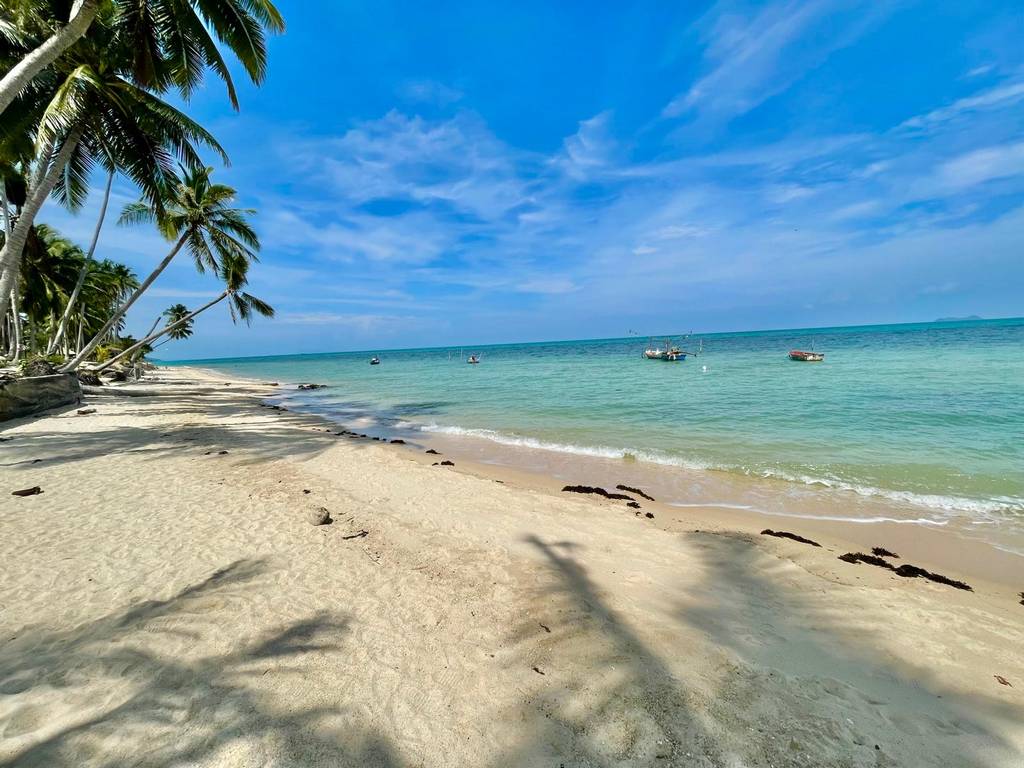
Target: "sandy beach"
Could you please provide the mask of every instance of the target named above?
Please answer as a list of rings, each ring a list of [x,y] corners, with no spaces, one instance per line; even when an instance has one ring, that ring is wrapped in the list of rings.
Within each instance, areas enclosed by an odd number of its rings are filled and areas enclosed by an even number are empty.
[[[1020,558],[935,532],[776,518],[770,526],[814,539],[821,547],[760,534],[766,520],[720,509],[672,508],[637,497],[639,510],[622,501],[565,493],[544,478],[458,461],[451,467],[413,445],[390,445],[340,434],[342,426],[261,404],[273,387],[175,367],[135,384],[87,395],[82,405],[5,424],[0,439],[0,766],[943,766],[1016,767],[1024,764],[1024,612]],[[869,552],[871,544],[893,548],[906,561],[971,585],[972,592],[837,558],[847,552]],[[329,511],[331,525],[309,523],[321,507]],[[11,492],[36,486],[43,492],[19,498]]]

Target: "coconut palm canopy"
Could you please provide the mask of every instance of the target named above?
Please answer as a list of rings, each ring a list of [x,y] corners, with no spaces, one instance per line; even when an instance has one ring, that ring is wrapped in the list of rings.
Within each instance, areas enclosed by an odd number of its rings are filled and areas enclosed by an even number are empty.
[[[254,212],[232,206],[235,190],[212,182],[201,153],[211,153],[226,164],[227,156],[211,133],[164,98],[171,91],[188,101],[209,70],[225,84],[231,106],[238,109],[237,91],[224,54],[234,55],[253,84],[263,83],[267,69],[266,35],[282,32],[285,24],[271,0],[9,0],[0,6],[0,172],[4,234],[0,250],[0,315],[7,358],[18,358],[24,348],[34,352],[43,338],[47,352],[78,350],[63,368],[71,371],[122,329],[127,311],[181,249],[188,251],[200,273],[210,268],[219,274],[228,262],[253,263],[260,245],[248,218]],[[107,196],[116,174],[137,186],[142,202],[125,210],[124,222],[149,222],[178,241],[142,284],[119,273],[115,265],[94,256],[106,208],[106,196],[91,244],[85,251],[34,221],[49,197],[70,211],[80,209],[89,193],[94,169],[107,176]],[[259,306],[236,298],[233,307],[246,321]],[[190,321],[173,330],[178,339],[191,334]],[[21,334],[23,320],[31,326],[29,334]]]

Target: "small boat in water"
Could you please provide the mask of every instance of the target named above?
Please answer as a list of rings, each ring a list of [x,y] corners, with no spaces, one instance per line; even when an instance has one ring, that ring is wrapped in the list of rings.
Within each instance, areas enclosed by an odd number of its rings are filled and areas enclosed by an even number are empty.
[[[379,357],[375,356],[370,359],[370,365],[379,365],[380,361]]]
[[[684,350],[676,344],[672,344],[670,339],[666,339],[664,348],[654,346],[650,339],[647,347],[642,354],[643,359],[666,361],[670,362],[679,361],[685,361],[687,355],[695,355],[699,352],[688,351]]]
[[[811,351],[791,350],[788,355],[790,360],[806,362],[822,362],[824,359],[824,353],[820,353]]]
[[[467,364],[479,364],[481,359],[476,355],[470,355],[467,360]]]

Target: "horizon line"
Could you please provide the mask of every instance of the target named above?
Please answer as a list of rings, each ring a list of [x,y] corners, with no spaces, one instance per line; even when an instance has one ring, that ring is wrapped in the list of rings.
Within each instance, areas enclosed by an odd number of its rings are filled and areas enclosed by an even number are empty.
[[[529,341],[512,341],[481,344],[458,344],[389,348],[375,348],[360,350],[342,350],[319,352],[297,352],[227,357],[189,358],[169,360],[154,358],[154,363],[174,363],[179,364],[263,359],[284,357],[368,354],[379,354],[387,352],[405,352],[453,349],[482,349],[506,346],[599,342],[632,339],[657,339],[665,337],[691,336],[712,337],[731,335],[767,333],[826,331],[841,329],[847,330],[854,329],[923,325],[1000,322],[1019,320],[1024,322],[1024,316],[996,317],[969,317],[895,323],[872,323],[849,325],[752,329],[740,331],[722,331],[640,334],[621,336],[574,339],[553,339]]]

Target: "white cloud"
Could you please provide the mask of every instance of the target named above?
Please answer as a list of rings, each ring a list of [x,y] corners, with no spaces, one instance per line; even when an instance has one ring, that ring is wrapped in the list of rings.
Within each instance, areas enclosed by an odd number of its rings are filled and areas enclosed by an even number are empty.
[[[1016,82],[999,86],[969,97],[960,99],[947,106],[932,111],[926,114],[913,117],[903,122],[900,127],[907,129],[925,129],[980,111],[997,109],[1009,107],[1024,100],[1024,82]]]
[[[938,170],[935,180],[940,189],[948,192],[957,191],[992,180],[1024,175],[1024,142],[1020,142],[975,150],[943,163]]]
[[[462,91],[434,80],[410,80],[402,84],[398,89],[398,94],[409,102],[430,104],[443,107],[460,101],[464,95]]]

